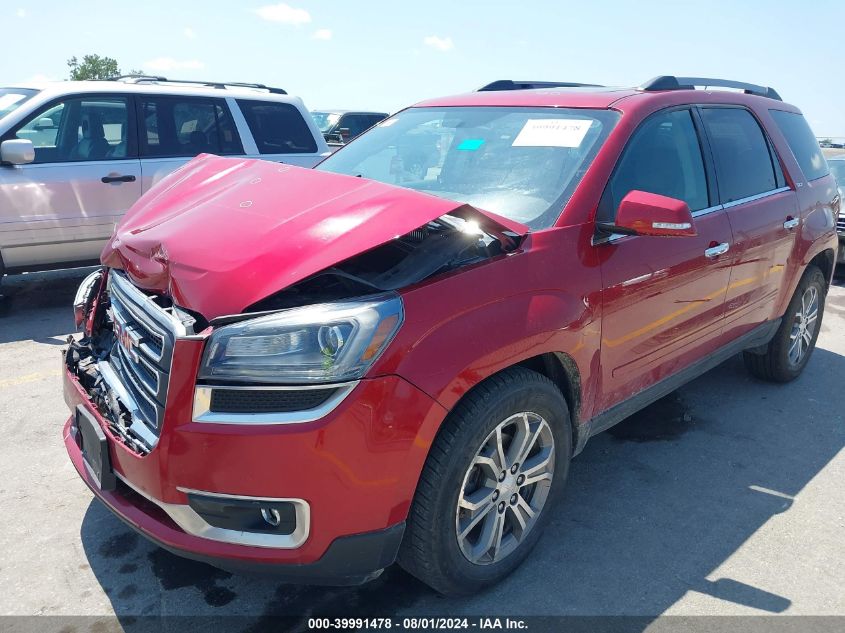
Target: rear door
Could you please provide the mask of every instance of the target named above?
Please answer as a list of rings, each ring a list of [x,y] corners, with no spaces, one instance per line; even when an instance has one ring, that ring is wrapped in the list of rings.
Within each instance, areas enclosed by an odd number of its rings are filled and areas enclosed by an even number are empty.
[[[781,315],[775,314],[781,292],[786,291],[787,268],[794,245],[800,216],[796,194],[786,183],[780,162],[761,126],[751,111],[742,107],[728,106],[702,106],[700,111],[714,159],[720,202],[725,208],[731,224],[734,240],[732,251],[733,269],[726,300],[725,338],[732,339],[741,335],[763,322]]]
[[[147,190],[162,178],[192,158],[202,153],[210,153],[218,155],[244,155],[244,150],[226,100],[221,98],[161,95],[138,95],[137,100],[139,131],[139,145],[143,178],[143,191]]]
[[[323,158],[315,138],[319,132],[310,117],[294,105],[289,103],[273,101],[266,101],[238,98],[236,101],[255,143],[255,154],[248,150],[249,154],[257,158],[307,167],[313,166]],[[309,124],[304,117],[304,113],[308,118]]]
[[[609,182],[601,201],[598,220],[613,222],[620,201],[631,190],[647,191],[686,201],[693,213],[697,236],[674,238],[635,236],[617,236],[598,246],[602,263],[603,301],[601,368],[602,387],[598,409],[604,410],[627,399],[666,377],[677,372],[715,348],[722,329],[725,296],[730,274],[729,250],[733,240],[726,212],[718,206],[712,185],[713,177],[700,142],[700,121],[689,108],[660,111],[645,121],[630,140]]]
[[[92,94],[60,98],[47,104],[4,135],[2,140],[13,138],[30,139],[35,147],[35,160],[31,164],[0,167],[0,250],[7,268],[29,268],[97,259],[115,224],[141,194],[140,167],[137,155],[133,113],[129,96],[117,94]]]

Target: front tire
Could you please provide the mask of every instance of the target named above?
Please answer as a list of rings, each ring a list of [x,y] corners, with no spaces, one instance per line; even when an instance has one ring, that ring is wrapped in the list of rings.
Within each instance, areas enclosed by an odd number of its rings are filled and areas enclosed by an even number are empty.
[[[465,595],[476,592],[505,578],[524,560],[539,538],[555,500],[564,486],[571,456],[571,430],[567,404],[559,389],[545,376],[521,367],[513,367],[491,378],[477,387],[452,411],[435,439],[424,467],[410,512],[399,558],[399,564],[412,574],[444,595]]]
[[[749,351],[743,353],[745,365],[751,374],[760,379],[772,382],[786,383],[793,380],[800,375],[807,363],[815,347],[821,328],[827,288],[825,277],[817,266],[809,266],[802,277],[788,307],[780,326],[762,355]]]

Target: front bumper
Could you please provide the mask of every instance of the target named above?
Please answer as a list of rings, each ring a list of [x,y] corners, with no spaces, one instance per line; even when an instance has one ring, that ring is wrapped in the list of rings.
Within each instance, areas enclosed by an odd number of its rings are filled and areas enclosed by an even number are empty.
[[[108,438],[109,457],[118,482],[115,490],[101,490],[87,469],[73,431],[73,416],[64,427],[64,440],[72,463],[97,497],[122,520],[144,536],[168,550],[227,569],[256,569],[270,571],[285,579],[324,584],[354,584],[369,579],[394,561],[417,481],[433,437],[446,412],[437,402],[397,376],[362,381],[340,406],[323,419],[303,424],[256,426],[200,423],[192,420],[195,365],[199,358],[198,341],[180,341],[170,380],[170,390],[159,442],[148,454],[140,456],[115,439],[73,373],[64,367],[64,397],[71,410],[82,405],[96,420]],[[216,495],[301,500],[309,507],[303,540],[280,547],[233,542],[214,534],[197,535],[181,527],[172,510],[185,511],[190,490]]]

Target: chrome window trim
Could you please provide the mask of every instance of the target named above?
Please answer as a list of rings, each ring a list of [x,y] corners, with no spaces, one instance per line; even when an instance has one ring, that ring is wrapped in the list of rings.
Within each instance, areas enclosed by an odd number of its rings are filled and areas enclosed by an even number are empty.
[[[140,490],[119,473],[115,472],[116,476],[131,489],[159,507],[184,531],[193,536],[219,542],[239,545],[280,549],[294,549],[300,547],[308,538],[310,531],[310,506],[305,500],[294,498],[255,497],[215,493],[179,487],[176,489],[186,494],[196,494],[211,497],[288,503],[294,506],[295,511],[296,525],[294,532],[286,535],[256,533],[233,530],[211,526],[192,508],[186,504],[172,504],[161,501]]]
[[[757,194],[722,204],[723,209],[729,209],[736,206],[759,200],[791,190],[789,186],[785,186],[780,188]]]
[[[356,387],[360,381],[354,381],[345,383],[289,386],[263,386],[197,385],[195,389],[192,418],[194,422],[216,424],[249,425],[274,425],[299,424],[313,422],[326,416],[336,409]],[[245,413],[219,413],[210,411],[211,398],[213,389],[266,391],[275,390],[289,390],[335,389],[336,391],[324,402],[315,408],[291,412]]]
[[[708,215],[717,211],[721,211],[725,208],[722,204],[712,206],[696,211],[692,211],[692,217],[696,218]]]

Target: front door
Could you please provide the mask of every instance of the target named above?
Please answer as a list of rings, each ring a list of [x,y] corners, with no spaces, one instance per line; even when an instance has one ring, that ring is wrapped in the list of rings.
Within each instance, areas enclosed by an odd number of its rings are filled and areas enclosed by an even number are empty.
[[[141,195],[140,165],[135,151],[131,109],[128,98],[121,96],[90,95],[63,99],[49,104],[3,137],[30,139],[35,147],[35,160],[32,164],[0,167],[0,252],[7,268],[29,268],[97,259],[116,222]]]
[[[636,236],[617,237],[597,246],[602,264],[603,300],[601,363],[601,385],[597,411],[603,411],[627,399],[688,365],[714,347],[722,329],[725,297],[730,275],[730,249],[733,239],[727,213],[718,207],[701,148],[698,118],[688,108],[660,112],[648,118],[630,140],[602,198],[598,219],[612,222],[620,201],[631,190],[647,191],[686,201],[693,213],[697,236],[676,238]]]

